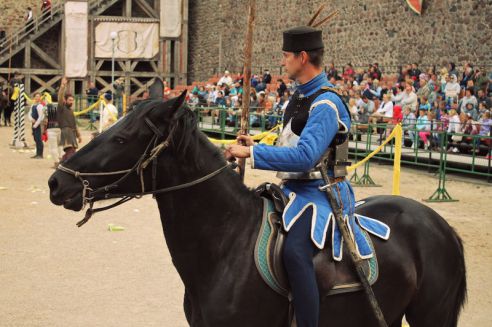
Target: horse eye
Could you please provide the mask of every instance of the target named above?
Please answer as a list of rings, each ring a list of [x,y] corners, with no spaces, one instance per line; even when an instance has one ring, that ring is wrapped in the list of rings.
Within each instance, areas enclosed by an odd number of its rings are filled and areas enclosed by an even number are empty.
[[[126,141],[126,139],[122,137],[118,136],[116,137],[115,137],[114,141],[119,144],[124,144]]]

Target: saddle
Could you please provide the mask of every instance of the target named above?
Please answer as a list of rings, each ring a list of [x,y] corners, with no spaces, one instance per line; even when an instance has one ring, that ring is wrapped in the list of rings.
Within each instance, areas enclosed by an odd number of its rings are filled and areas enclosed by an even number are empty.
[[[282,256],[283,247],[287,233],[283,230],[282,219],[282,213],[289,200],[278,185],[270,183],[265,183],[256,188],[255,193],[263,198],[263,212],[261,225],[256,243],[254,257],[257,268],[265,283],[278,293],[288,298],[290,294],[290,287],[283,263]],[[331,246],[328,241],[326,248],[318,252],[313,259],[320,298],[337,294],[359,291],[362,287],[357,276],[355,268],[349,259],[335,262],[331,254]],[[363,261],[363,266],[370,285],[374,284],[378,277],[378,263],[373,244],[368,234],[364,230],[364,236],[368,241],[373,251],[374,256]],[[343,247],[344,257],[349,258],[347,247]]]

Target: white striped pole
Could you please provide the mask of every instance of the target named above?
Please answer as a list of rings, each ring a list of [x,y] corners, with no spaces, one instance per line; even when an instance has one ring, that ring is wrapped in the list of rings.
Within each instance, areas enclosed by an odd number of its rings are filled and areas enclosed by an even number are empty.
[[[19,105],[18,109],[19,111],[19,129],[20,127],[19,134],[19,142],[22,142],[23,146],[27,148],[27,143],[25,137],[25,107],[26,103],[24,93],[25,95],[25,88],[24,84],[19,84],[20,90],[20,94],[18,99]]]
[[[14,110],[13,108],[14,114],[14,131],[12,143],[12,146],[17,146],[19,138],[19,118],[20,120],[18,107],[20,104],[19,99],[21,95],[19,89],[15,90],[15,88],[19,88],[19,84],[15,84],[14,87],[14,95],[17,90],[20,93],[17,93],[17,97],[14,101]]]

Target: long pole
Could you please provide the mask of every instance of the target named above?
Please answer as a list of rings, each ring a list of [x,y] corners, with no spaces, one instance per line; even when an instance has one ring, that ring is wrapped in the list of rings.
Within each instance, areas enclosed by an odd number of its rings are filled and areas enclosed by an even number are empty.
[[[114,96],[114,81],[115,63],[115,39],[112,34],[111,36],[112,42],[112,50],[111,75],[111,91],[113,98]]]
[[[247,135],[249,128],[249,114],[250,100],[251,78],[252,53],[253,37],[253,31],[255,16],[256,0],[249,0],[249,9],[248,22],[245,42],[244,47],[244,57],[243,82],[243,89],[242,102],[243,104],[241,116],[241,124],[240,135]],[[238,166],[241,179],[244,180],[245,170],[245,159],[239,159]]]

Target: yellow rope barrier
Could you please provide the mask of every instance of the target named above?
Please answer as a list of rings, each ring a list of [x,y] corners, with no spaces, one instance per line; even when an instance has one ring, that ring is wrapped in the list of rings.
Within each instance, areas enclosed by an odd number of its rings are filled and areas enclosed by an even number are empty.
[[[102,100],[100,99],[93,104],[87,108],[81,111],[75,112],[74,111],[74,116],[77,116],[75,117],[88,113],[90,111],[94,110],[100,103]]]
[[[45,100],[47,104],[51,104],[52,103],[52,99],[51,95],[47,92],[44,92],[41,97],[41,100]],[[35,101],[32,99],[24,92],[22,94],[28,103],[29,102],[31,104]]]
[[[352,171],[358,168],[369,160],[375,155],[381,151],[385,145],[395,138],[395,150],[394,159],[393,180],[392,195],[399,195],[400,193],[399,187],[400,181],[400,168],[401,158],[402,136],[403,131],[401,124],[397,124],[385,141],[367,156],[363,159],[355,164],[348,167],[347,170]]]

